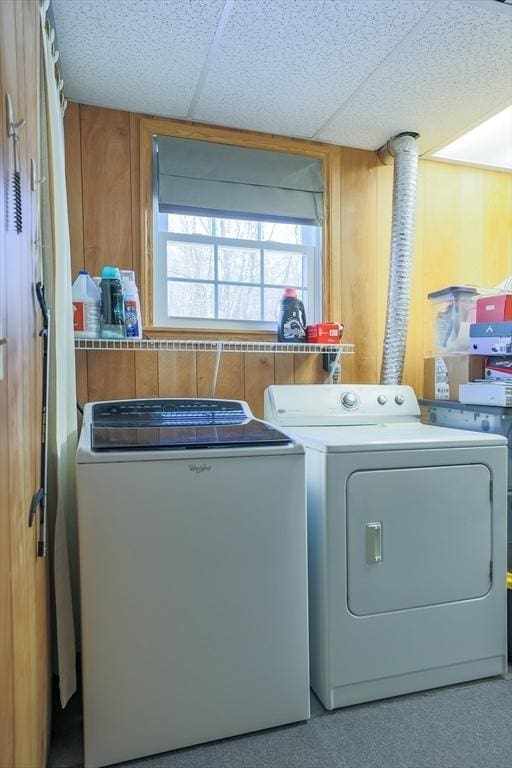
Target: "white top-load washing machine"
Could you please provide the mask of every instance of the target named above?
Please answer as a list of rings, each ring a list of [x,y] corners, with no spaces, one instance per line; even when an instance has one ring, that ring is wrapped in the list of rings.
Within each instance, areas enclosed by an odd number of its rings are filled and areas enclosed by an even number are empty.
[[[265,418],[305,444],[307,482],[310,622],[310,667],[312,687],[328,709],[502,673],[506,670],[506,442],[503,437],[422,425],[414,390],[406,386],[357,385],[270,386],[265,395]]]
[[[86,404],[77,457],[78,511],[81,594],[85,764],[89,768],[309,718],[306,531],[304,453],[302,445],[253,417],[245,402],[187,399],[154,399]]]

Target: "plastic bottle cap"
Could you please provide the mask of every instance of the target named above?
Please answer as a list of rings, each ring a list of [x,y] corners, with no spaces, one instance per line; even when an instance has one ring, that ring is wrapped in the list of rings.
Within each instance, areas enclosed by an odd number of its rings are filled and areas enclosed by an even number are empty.
[[[101,274],[102,279],[115,279],[120,280],[120,272],[119,268],[110,266],[104,266],[102,270],[102,276]]]
[[[80,270],[79,273],[81,275],[89,275],[89,272],[85,270]]]
[[[295,288],[285,288],[283,292],[283,296],[287,298],[297,298],[297,292]]]

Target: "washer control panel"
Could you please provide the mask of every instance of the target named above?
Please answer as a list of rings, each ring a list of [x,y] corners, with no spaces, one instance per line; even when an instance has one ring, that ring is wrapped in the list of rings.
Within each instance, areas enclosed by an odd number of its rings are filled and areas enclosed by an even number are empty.
[[[275,424],[295,426],[378,424],[419,420],[420,410],[415,394],[411,387],[400,385],[382,385],[341,384],[337,385],[273,385],[265,391],[265,419]]]

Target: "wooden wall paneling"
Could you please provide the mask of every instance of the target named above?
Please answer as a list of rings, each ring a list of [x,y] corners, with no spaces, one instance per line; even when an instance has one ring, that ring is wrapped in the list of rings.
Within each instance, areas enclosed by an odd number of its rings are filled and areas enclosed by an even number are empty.
[[[215,392],[215,397],[220,398],[244,400],[245,396],[245,378],[244,353],[224,352],[221,356]],[[217,353],[211,352],[198,352],[197,357],[197,396],[202,397],[212,397],[212,387]]]
[[[139,284],[143,326],[153,326],[153,306],[152,295],[153,275],[152,264],[153,242],[153,185],[152,176],[153,130],[151,124],[145,120],[140,120],[138,126],[139,156],[139,173],[138,178],[140,187],[139,198],[140,231],[139,236],[140,247],[139,256],[141,261],[139,269],[140,273],[140,284]]]
[[[192,352],[158,352],[158,392],[160,397],[197,397],[196,353]]]
[[[14,698],[13,661],[12,610],[10,534],[8,476],[8,432],[3,428],[0,432],[0,679],[2,702],[0,709],[0,766],[14,766]],[[7,424],[7,399],[5,389],[0,386],[0,419],[2,424]]]
[[[72,267],[73,280],[79,271],[85,269],[83,220],[82,179],[82,157],[81,138],[80,105],[69,101],[64,118],[65,141],[66,153],[65,157],[66,167],[66,178],[70,242]]]
[[[37,243],[39,236],[39,217],[38,213],[39,195],[38,184],[32,191],[31,176],[31,166],[33,162],[37,173],[40,166],[40,97],[39,56],[39,17],[37,11],[37,5],[26,0],[17,8],[19,21],[23,29],[24,45],[25,83],[25,112],[32,117],[26,124],[26,193],[27,197],[26,236],[26,257],[23,262],[26,268],[24,280],[24,290],[26,305],[24,315],[26,326],[26,371],[31,371],[27,382],[25,418],[29,420],[25,427],[30,436],[30,459],[28,463],[31,469],[33,486],[39,485],[40,447],[40,427],[42,380],[42,342],[38,332],[41,326],[41,316],[35,293],[35,285],[41,276],[40,252]],[[36,560],[36,567],[42,563]]]
[[[96,401],[122,399],[131,399],[136,396],[135,383],[135,355],[140,353],[129,351],[87,351],[87,360],[88,401],[92,402]]]
[[[33,493],[40,485],[40,435],[42,379],[42,341],[39,335],[41,317],[35,294],[35,284],[41,275],[37,242],[39,237],[39,218],[38,214],[39,194],[38,184],[32,191],[31,176],[32,163],[37,173],[40,168],[40,97],[39,55],[40,21],[38,4],[28,0],[17,5],[17,28],[21,27],[24,53],[25,113],[28,119],[25,128],[26,184],[26,219],[25,250],[23,262],[24,332],[25,352],[23,365],[24,395],[24,419],[27,505],[29,506]],[[29,664],[31,683],[31,753],[33,764],[38,765],[45,761],[49,747],[50,701],[50,663],[49,580],[48,561],[37,557],[38,530],[35,524],[31,530],[26,528],[26,544],[28,591],[29,630],[31,645]]]
[[[133,249],[132,268],[135,272],[136,282],[140,289],[141,268],[142,262],[141,256],[140,215],[140,116],[130,112],[129,121],[130,151],[130,180],[131,202],[132,242]]]
[[[22,167],[21,180],[23,207],[23,231],[18,238],[21,242],[21,258],[17,266],[19,273],[19,299],[22,305],[20,334],[21,370],[22,376],[18,383],[23,412],[23,422],[21,426],[25,435],[24,454],[24,476],[21,480],[26,502],[31,494],[31,488],[35,488],[36,451],[34,430],[37,426],[34,419],[35,412],[32,398],[35,394],[37,382],[35,378],[39,372],[35,364],[37,351],[33,347],[35,340],[35,324],[36,320],[34,303],[35,253],[33,243],[37,236],[33,226],[35,219],[31,205],[32,199],[30,179],[30,157],[33,144],[37,141],[38,125],[32,118],[22,129],[19,152]],[[37,65],[33,59],[34,54],[29,47],[31,41],[30,28],[24,29],[24,6],[18,2],[15,6],[16,24],[16,42],[18,50],[25,52],[18,60],[18,107],[23,115],[27,117],[38,102],[38,91],[34,93],[27,78],[29,72],[37,73]],[[27,586],[28,598],[32,601],[34,569],[29,566],[27,570],[27,577],[32,581]],[[27,538],[32,538],[33,531],[29,531]],[[29,617],[33,606],[29,604]]]
[[[484,269],[484,241],[485,219],[482,208],[485,191],[485,176],[480,169],[462,166],[457,166],[459,183],[458,207],[461,212],[459,219],[459,244],[458,253],[453,256],[457,257],[458,267],[458,273],[462,282],[478,285],[482,285]]]
[[[6,346],[0,348],[0,362],[2,374],[0,381],[0,423],[3,427],[0,431],[0,688],[2,700],[0,708],[0,766],[14,766],[14,687],[12,620],[11,563],[10,511],[9,494],[9,433],[5,427],[8,423],[8,393],[7,389],[8,363],[8,351]],[[5,227],[1,226],[0,234],[0,337],[7,335],[7,252]],[[5,78],[4,55],[9,60],[15,60],[14,36],[9,36],[8,41],[4,32],[7,28],[9,7],[0,5],[0,82],[2,94],[8,90],[8,82]],[[0,211],[7,210],[8,188],[10,181],[11,165],[9,160],[10,143],[3,129],[0,133]],[[0,101],[0,124],[4,127],[6,118],[4,97]]]
[[[491,288],[512,274],[512,173],[488,172],[485,175],[484,218],[483,267],[482,284]]]
[[[0,707],[0,755],[7,765],[14,765],[16,760],[15,725],[16,708],[14,690],[15,664],[19,658],[14,651],[13,624],[15,617],[15,607],[17,582],[11,578],[16,557],[13,548],[16,542],[13,532],[12,516],[19,511],[10,501],[10,482],[11,462],[9,445],[12,433],[11,418],[12,381],[11,370],[16,372],[11,353],[10,331],[13,321],[9,299],[9,295],[13,287],[12,263],[19,263],[20,248],[12,229],[12,197],[10,187],[12,183],[12,143],[7,137],[6,132],[2,129],[0,136],[2,151],[2,189],[6,214],[6,222],[2,229],[2,252],[0,265],[3,269],[1,285],[3,321],[2,335],[10,340],[3,350],[3,380],[0,384],[4,428],[0,431],[4,439],[0,439],[1,460],[0,511],[1,518],[0,531],[2,535],[1,550],[5,549],[6,561],[0,563],[0,574],[5,581],[2,585],[0,609],[0,641],[8,655],[0,657],[1,684],[6,696]],[[3,92],[10,93],[13,100],[13,108],[18,110],[17,87],[17,51],[15,33],[15,17],[13,4],[0,4],[0,75]],[[2,125],[5,119],[5,108],[2,102]]]
[[[342,216],[341,225],[341,306],[342,320],[345,324],[345,341],[356,344],[357,350],[355,359],[347,358],[345,369],[348,376],[345,381],[371,383],[378,380],[378,353],[376,336],[377,320],[377,179],[378,160],[376,153],[363,150],[341,148],[342,173],[341,184]]]
[[[105,264],[131,270],[133,263],[132,215],[130,140],[130,117],[128,112],[85,106],[80,106],[81,130],[85,267],[94,275],[98,275]]]
[[[87,363],[88,352],[84,350],[75,350],[75,363],[76,385],[76,395],[77,403],[82,406],[89,402],[88,382]],[[82,425],[82,415],[77,411],[77,423],[78,433],[79,435]]]
[[[324,297],[323,320],[330,322],[343,322],[341,289],[343,280],[342,269],[342,176],[343,172],[341,148],[333,147],[329,160],[329,169],[327,179],[329,187],[329,192],[327,216],[329,220],[329,227],[330,245],[327,258],[324,257],[323,292]]]
[[[245,387],[245,398],[255,416],[259,418],[263,418],[263,397],[265,389],[269,386],[274,383],[274,354],[264,354],[248,353],[244,355]]]
[[[158,385],[158,352],[139,352],[134,354],[135,368],[135,389],[137,398],[150,398],[159,396]]]
[[[0,259],[3,322],[2,335],[10,340],[3,351],[3,380],[0,384],[0,404],[3,428],[0,449],[0,523],[2,543],[0,605],[2,660],[0,664],[2,699],[0,711],[0,765],[26,768],[45,764],[49,732],[49,678],[48,655],[47,561],[36,559],[36,528],[28,529],[28,511],[32,495],[39,483],[40,365],[39,315],[35,305],[34,284],[38,271],[36,246],[37,234],[37,196],[30,188],[30,159],[37,162],[39,145],[38,77],[39,55],[39,5],[31,1],[16,3],[11,0],[0,4],[0,68],[1,92],[11,94],[15,120],[25,118],[26,124],[20,131],[19,151],[23,217],[23,230],[18,234],[14,231],[11,195],[1,232]],[[0,139],[2,162],[1,184],[3,196],[12,182],[12,141],[3,130]],[[2,121],[5,126],[5,110],[2,102]]]
[[[1,428],[0,433],[0,679],[2,703],[0,707],[0,766],[14,766],[14,698],[13,659],[12,612],[10,530],[8,476],[9,465],[8,452],[8,431]],[[7,397],[6,389],[0,381],[0,424],[7,425]],[[5,252],[0,243],[0,261]],[[0,264],[0,277],[2,277],[2,270]]]
[[[280,353],[274,355],[274,384],[294,384],[294,355],[287,353]]]
[[[327,374],[323,371],[322,364],[322,354],[293,354],[294,362],[294,384],[317,384],[324,383],[327,379]],[[342,380],[349,381],[345,376]],[[348,357],[344,359],[350,359]]]
[[[431,161],[425,163],[424,174],[425,189],[424,194],[424,286],[425,298],[428,293],[450,285],[465,282],[464,275],[460,273],[459,264],[460,223],[459,194],[460,171],[458,166]],[[431,313],[426,309],[424,319],[425,355],[430,351],[432,337]]]
[[[84,350],[75,350],[76,376],[77,402],[83,405],[88,402],[88,379],[87,364],[88,352]]]
[[[29,307],[27,300],[27,259],[31,252],[30,241],[27,231],[27,217],[29,210],[29,187],[27,181],[27,136],[26,126],[20,139],[20,160],[22,185],[23,231],[21,235],[11,232],[10,237],[16,252],[8,250],[9,256],[16,262],[16,269],[10,268],[7,273],[8,353],[9,362],[8,383],[9,400],[8,407],[9,439],[9,501],[11,510],[11,554],[12,614],[14,685],[14,742],[15,762],[29,766],[34,765],[35,752],[34,735],[36,725],[33,704],[35,697],[33,626],[32,618],[34,579],[33,549],[29,552],[32,531],[27,528],[27,516],[32,478],[27,472],[30,438],[25,426],[25,410],[27,406],[27,379],[32,373],[28,360],[27,337],[27,311]],[[15,34],[17,57],[15,87],[10,90],[13,101],[14,114],[28,119],[25,84],[24,47],[22,8],[17,2],[14,6],[10,25]]]

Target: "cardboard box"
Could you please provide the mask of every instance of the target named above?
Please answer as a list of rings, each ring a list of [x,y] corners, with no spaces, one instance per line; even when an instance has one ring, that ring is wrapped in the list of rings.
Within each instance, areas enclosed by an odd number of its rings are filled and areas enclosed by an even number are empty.
[[[485,368],[485,379],[489,381],[512,381],[512,356],[508,356],[504,357],[491,357],[487,358]]]
[[[482,297],[477,300],[476,305],[476,323],[490,323],[497,322],[512,321],[512,294],[502,294],[498,295]]]
[[[486,381],[463,384],[459,386],[459,399],[461,403],[488,406],[495,406],[507,408],[512,406],[512,382],[489,382]]]
[[[474,355],[453,355],[449,356],[425,358],[424,365],[424,399],[442,399],[458,401],[459,397],[459,385],[484,378],[485,357]]]

